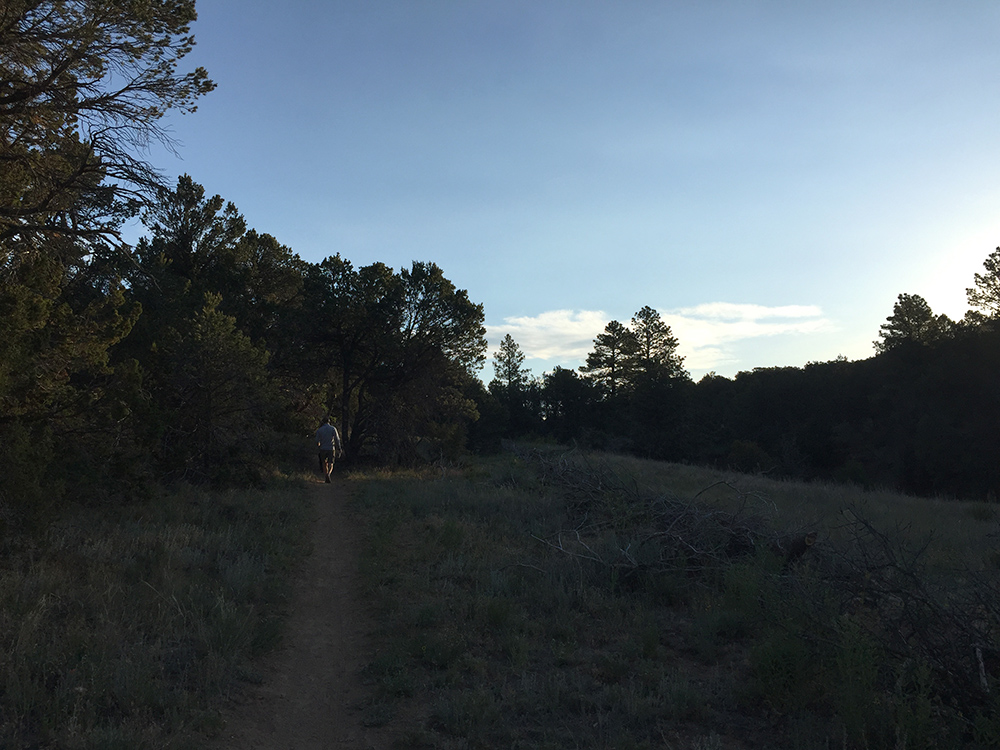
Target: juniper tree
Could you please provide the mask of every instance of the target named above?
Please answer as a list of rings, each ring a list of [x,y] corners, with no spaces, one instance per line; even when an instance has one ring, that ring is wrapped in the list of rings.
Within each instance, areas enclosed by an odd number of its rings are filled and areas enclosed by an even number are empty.
[[[120,0],[8,0],[0,5],[0,244],[12,238],[64,235],[116,237],[120,219],[153,198],[160,176],[142,156],[152,141],[170,142],[159,121],[168,110],[194,111],[196,99],[215,87],[202,67],[182,74],[176,68],[195,45],[189,26],[196,18],[194,0],[124,2]],[[24,248],[3,244],[5,254]]]
[[[397,273],[380,262],[358,269],[338,255],[307,267],[299,335],[304,345],[303,362],[311,377],[328,384],[327,402],[340,410],[342,432],[349,452],[356,454],[365,443],[375,440],[386,450],[398,454],[415,434],[436,427],[443,413],[453,414],[458,419],[474,418],[474,408],[463,395],[466,382],[482,364],[486,347],[482,305],[471,303],[466,290],[457,290],[436,264],[416,262]]]

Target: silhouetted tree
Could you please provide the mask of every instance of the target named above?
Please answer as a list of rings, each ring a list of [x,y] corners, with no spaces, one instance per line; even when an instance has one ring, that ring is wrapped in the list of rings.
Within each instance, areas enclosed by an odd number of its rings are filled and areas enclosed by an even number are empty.
[[[887,322],[880,326],[879,340],[873,342],[876,351],[881,353],[906,343],[932,344],[951,334],[954,324],[946,315],[934,315],[928,303],[918,295],[900,294],[894,306],[892,315],[887,318]]]
[[[216,195],[210,197],[189,175],[182,175],[175,189],[159,191],[160,202],[143,214],[152,236],[138,241],[135,265],[129,272],[129,296],[140,303],[144,311],[118,353],[121,358],[134,357],[141,365],[150,402],[142,420],[162,468],[171,475],[217,482],[250,478],[268,458],[260,447],[260,436],[281,426],[292,430],[293,414],[308,396],[303,396],[299,370],[301,348],[289,341],[305,263],[272,237],[247,230],[245,220],[233,204]],[[223,440],[227,424],[246,435],[240,446],[229,446]],[[281,379],[276,381],[269,347],[281,352]],[[198,371],[204,371],[204,388],[196,382]],[[194,372],[183,362],[201,362]],[[227,406],[221,407],[223,390]]]
[[[609,399],[614,400],[628,384],[633,373],[635,358],[639,346],[635,334],[618,321],[612,320],[606,326],[603,332],[594,339],[594,349],[588,355],[585,365],[579,368],[586,377],[599,386]]]
[[[64,492],[81,502],[109,495],[137,474],[129,464],[143,449],[132,430],[141,380],[133,362],[113,356],[140,314],[122,277],[129,261],[118,235],[123,222],[154,199],[160,177],[143,158],[149,142],[167,138],[159,119],[169,110],[193,111],[195,99],[213,88],[203,69],[178,74],[177,65],[194,45],[188,26],[195,17],[193,0],[134,4],[83,0],[16,0],[0,4],[0,502],[27,507],[58,503]]]
[[[27,249],[24,245],[5,244],[12,238],[67,236],[116,238],[122,215],[134,214],[136,206],[149,201],[160,177],[142,157],[149,142],[170,140],[158,122],[168,110],[194,111],[197,98],[215,88],[202,67],[181,75],[176,67],[194,46],[189,24],[196,19],[194,0],[135,4],[86,0],[17,0],[0,5],[0,216],[0,246],[6,254]]]
[[[275,423],[280,405],[267,370],[268,353],[239,331],[234,318],[219,311],[220,296],[207,294],[202,309],[164,330],[158,364],[156,400],[161,436],[158,451],[165,467],[171,476],[219,483],[244,482],[248,479],[259,479],[260,465],[266,461],[267,434],[271,425]]]
[[[530,378],[530,369],[522,367],[525,356],[510,334],[505,334],[493,359],[495,378],[490,382],[489,390],[504,411],[506,418],[506,436],[511,437],[526,434],[538,427],[537,418],[539,414],[538,399],[538,385]]]
[[[658,312],[648,306],[644,306],[631,319],[631,329],[636,339],[634,371],[648,379],[668,378],[686,376],[683,367],[683,358],[677,352],[679,342],[672,333],[670,327],[664,324]]]
[[[987,317],[1000,317],[1000,246],[990,254],[984,262],[985,273],[975,273],[974,278],[974,286],[966,289],[967,300],[970,307]]]
[[[524,390],[530,375],[530,369],[522,367],[525,355],[509,333],[502,338],[497,352],[493,355],[493,364],[496,382],[509,392],[520,392]]]
[[[466,380],[483,363],[486,345],[482,306],[472,303],[464,290],[457,290],[434,263],[417,263],[397,274],[380,262],[357,270],[338,254],[307,270],[299,329],[305,366],[319,381],[329,383],[328,401],[339,405],[342,431],[349,451],[357,456],[368,442],[378,444],[380,453],[400,455],[445,412],[475,418],[474,405],[465,398]]]
[[[593,412],[594,403],[599,395],[590,381],[579,376],[576,371],[556,366],[552,372],[543,375],[541,390],[541,405],[547,431],[559,440],[586,439],[586,433],[596,428]]]

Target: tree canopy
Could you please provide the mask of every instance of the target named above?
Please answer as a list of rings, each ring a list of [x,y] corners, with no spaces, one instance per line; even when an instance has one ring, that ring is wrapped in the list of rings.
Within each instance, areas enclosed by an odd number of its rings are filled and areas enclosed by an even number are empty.
[[[887,318],[887,322],[880,326],[879,340],[874,341],[875,350],[880,353],[890,350],[906,343],[927,344],[937,341],[948,335],[955,324],[945,315],[935,316],[926,300],[918,295],[900,294],[894,306],[892,315]]]
[[[483,306],[471,302],[466,291],[456,289],[436,264],[417,262],[397,274],[380,262],[358,269],[337,254],[307,269],[300,325],[305,366],[329,385],[328,402],[338,406],[341,428],[350,450],[357,452],[368,442],[391,444],[393,452],[405,451],[405,441],[398,433],[423,429],[411,423],[415,415],[408,407],[403,394],[410,394],[427,407],[420,420],[427,426],[436,420],[439,409],[457,409],[460,414],[473,415],[472,405],[460,394],[462,383],[473,375],[485,358],[486,347]]]
[[[970,307],[987,317],[1000,317],[1000,246],[984,260],[985,273],[975,273],[974,278],[974,285],[966,290],[967,300]]]
[[[11,0],[0,7],[0,175],[0,242],[43,235],[63,235],[116,237],[120,220],[153,197],[160,175],[140,156],[151,141],[169,142],[158,122],[168,110],[194,111],[196,99],[215,87],[202,67],[182,74],[177,67],[195,44],[189,28],[196,17],[194,0],[137,0]]]

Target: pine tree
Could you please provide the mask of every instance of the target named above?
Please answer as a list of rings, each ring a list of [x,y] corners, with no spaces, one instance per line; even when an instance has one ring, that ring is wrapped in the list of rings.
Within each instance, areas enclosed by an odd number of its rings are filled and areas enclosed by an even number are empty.
[[[887,318],[887,322],[880,326],[880,339],[873,343],[877,353],[881,353],[909,342],[923,344],[931,344],[948,336],[953,328],[953,322],[945,315],[935,316],[926,300],[918,295],[900,294],[894,306],[892,315]]]
[[[677,354],[679,343],[672,333],[670,327],[664,324],[658,312],[649,306],[644,306],[633,316],[631,329],[635,336],[637,344],[635,355],[635,371],[647,380],[654,379],[680,377],[686,376],[683,366],[683,357]]]
[[[615,399],[629,384],[634,371],[635,357],[639,349],[639,343],[634,333],[618,321],[612,320],[606,326],[604,332],[594,339],[594,350],[588,354],[586,365],[579,367],[580,371],[603,389],[609,399]]]
[[[531,369],[522,367],[525,355],[509,333],[502,339],[497,352],[493,358],[493,363],[496,379],[503,388],[509,393],[519,393],[523,391],[528,381]]]
[[[966,289],[968,304],[987,318],[993,318],[1000,317],[1000,246],[990,254],[984,262],[985,273],[975,273],[974,278],[974,287]]]
[[[0,4],[0,133],[0,247],[9,253],[19,246],[2,244],[13,238],[72,236],[84,239],[116,240],[121,218],[154,198],[160,175],[142,158],[150,142],[170,140],[159,121],[168,110],[194,111],[197,98],[215,88],[202,68],[181,75],[176,67],[195,45],[189,26],[196,18],[194,0],[130,3],[83,0],[11,0]]]

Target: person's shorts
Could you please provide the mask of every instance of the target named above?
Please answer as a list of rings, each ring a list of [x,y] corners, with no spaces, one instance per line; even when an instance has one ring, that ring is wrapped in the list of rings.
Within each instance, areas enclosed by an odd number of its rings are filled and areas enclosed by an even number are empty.
[[[334,450],[322,450],[322,449],[318,451],[319,459],[321,462],[326,461],[332,464],[335,460],[335,454]]]

